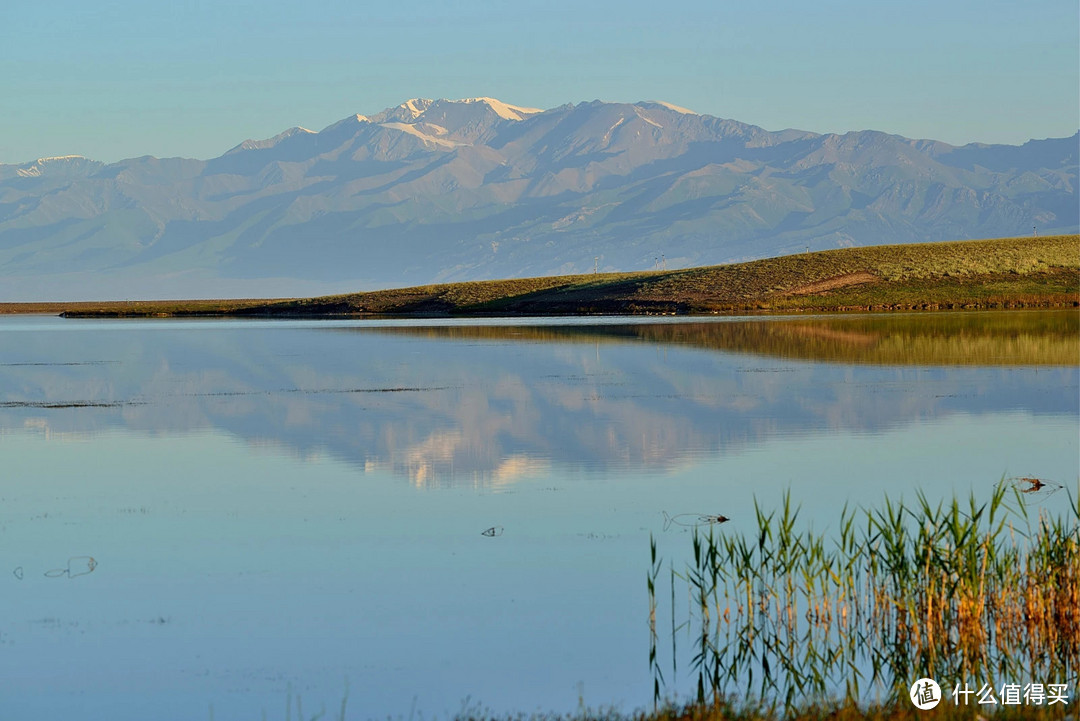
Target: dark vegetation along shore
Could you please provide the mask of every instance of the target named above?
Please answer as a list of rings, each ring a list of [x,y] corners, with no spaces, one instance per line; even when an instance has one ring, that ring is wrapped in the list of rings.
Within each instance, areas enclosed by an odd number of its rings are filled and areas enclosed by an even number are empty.
[[[1080,305],[1080,235],[1056,236],[850,248],[780,257],[742,263],[659,272],[609,273],[454,283],[302,299],[269,300],[207,300],[0,304],[0,312],[59,313],[69,317],[275,316],[288,317],[588,315],[599,314],[704,314],[756,312],[861,311],[1045,307],[1072,307]]]

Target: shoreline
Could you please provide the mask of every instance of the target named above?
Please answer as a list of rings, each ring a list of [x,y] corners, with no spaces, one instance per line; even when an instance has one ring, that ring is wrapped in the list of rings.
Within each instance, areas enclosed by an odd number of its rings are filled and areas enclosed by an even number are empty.
[[[846,248],[729,264],[664,271],[595,274],[462,282],[307,298],[263,299],[214,299],[0,303],[0,314],[52,314],[72,318],[182,318],[205,317],[335,318],[535,317],[609,315],[644,316],[686,316],[1011,309],[1080,307],[1080,235],[1069,235]]]
[[[512,318],[589,317],[684,317],[689,319],[723,316],[774,316],[793,315],[930,312],[1012,310],[1062,310],[1080,308],[1080,297],[1062,299],[1054,295],[1042,298],[1030,297],[1020,300],[999,300],[982,303],[944,302],[901,303],[870,305],[806,305],[798,307],[763,308],[758,306],[735,307],[709,311],[645,310],[640,309],[580,312],[539,311],[525,312],[367,312],[363,311],[343,312],[263,310],[265,304],[292,301],[272,299],[257,301],[258,309],[248,309],[243,306],[228,307],[230,301],[221,301],[222,308],[213,310],[184,307],[188,301],[162,300],[158,301],[48,302],[0,303],[0,316],[30,315],[55,316],[76,319],[103,318],[161,319],[176,318],[381,319]]]

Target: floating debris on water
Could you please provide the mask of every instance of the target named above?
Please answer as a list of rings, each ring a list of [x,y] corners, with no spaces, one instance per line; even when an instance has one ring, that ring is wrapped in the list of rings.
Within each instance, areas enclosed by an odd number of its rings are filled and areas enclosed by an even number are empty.
[[[371,393],[387,393],[418,392],[448,390],[454,388],[450,386],[438,386],[402,387],[387,387],[324,389],[304,389],[300,388],[292,389],[283,389],[283,392],[310,394],[348,394]]]
[[[51,402],[47,401],[8,401],[0,402],[0,408],[27,408],[50,409],[83,408],[113,408],[138,405],[145,405],[140,401],[103,401],[81,400]]]
[[[18,566],[13,570],[13,574],[17,579],[21,581],[24,576],[23,566]]]
[[[503,527],[499,526],[493,526],[483,531],[481,535],[488,537],[494,537],[501,536],[504,531]]]
[[[104,360],[100,361],[61,362],[22,362],[0,363],[0,367],[40,366],[87,366],[111,364],[120,364],[119,360]]]
[[[97,561],[93,557],[87,556],[79,556],[75,557],[69,557],[66,568],[53,569],[44,573],[45,577],[55,578],[64,577],[73,578],[79,576],[86,575],[94,571],[97,565]]]
[[[665,511],[663,511],[664,523],[664,531],[668,530],[672,524],[689,528],[694,528],[705,525],[715,525],[730,521],[728,517],[722,515],[714,514],[685,513],[671,516]]]

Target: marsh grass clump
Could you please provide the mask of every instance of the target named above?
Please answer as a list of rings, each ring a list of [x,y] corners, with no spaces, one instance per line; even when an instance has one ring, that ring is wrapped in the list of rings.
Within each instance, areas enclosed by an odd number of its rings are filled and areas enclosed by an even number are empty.
[[[844,507],[835,535],[797,529],[798,510],[786,495],[779,511],[767,513],[756,505],[757,537],[694,534],[687,569],[671,578],[683,584],[690,602],[686,618],[677,628],[686,632],[693,647],[691,666],[697,680],[697,704],[716,705],[735,692],[781,704],[790,711],[804,704],[821,705],[840,695],[849,705],[865,700],[869,692],[905,702],[910,682],[925,675],[938,680],[943,687],[966,681],[994,686],[1025,681],[1075,684],[1080,665],[1080,507],[1072,494],[1066,516],[1030,518],[1018,488],[1003,481],[985,503],[974,498],[933,505],[921,493],[912,507],[886,499],[880,509],[854,512]],[[653,544],[649,586],[651,627],[655,630],[657,569],[661,563]],[[654,698],[661,698],[662,677],[654,671]],[[649,666],[661,669],[654,640]]]

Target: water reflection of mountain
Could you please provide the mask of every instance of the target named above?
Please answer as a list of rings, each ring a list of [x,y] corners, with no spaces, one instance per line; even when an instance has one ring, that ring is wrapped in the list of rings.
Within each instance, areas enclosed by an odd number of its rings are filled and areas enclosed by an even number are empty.
[[[783,320],[569,326],[340,327],[315,324],[213,323],[147,327],[137,322],[90,327],[59,323],[50,330],[0,334],[0,431],[31,426],[53,434],[90,433],[116,427],[161,434],[214,428],[254,443],[270,442],[303,455],[330,454],[362,469],[385,468],[421,484],[472,483],[497,486],[551,465],[566,469],[668,469],[700,456],[735,452],[784,435],[823,432],[876,432],[926,418],[1023,410],[1035,414],[1078,414],[1075,319],[1069,314],[1028,314],[1021,323],[1000,313],[988,323],[923,316],[927,333],[918,334],[919,324],[908,320],[883,330],[876,319]],[[965,347],[988,365],[960,365]]]

